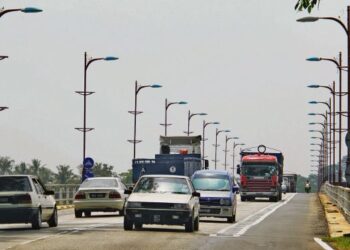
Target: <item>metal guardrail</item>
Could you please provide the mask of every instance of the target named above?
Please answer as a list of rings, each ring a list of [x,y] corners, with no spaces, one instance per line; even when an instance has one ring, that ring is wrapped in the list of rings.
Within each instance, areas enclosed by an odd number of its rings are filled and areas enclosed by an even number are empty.
[[[78,189],[80,185],[78,184],[48,184],[44,186],[49,190],[51,190],[55,192],[55,199],[58,205],[68,205],[73,203],[74,195]]]
[[[339,209],[341,209],[346,218],[349,223],[350,221],[350,188],[343,187],[339,186],[335,186],[330,184],[327,182],[322,186],[321,191],[325,193],[331,200],[334,204],[336,204]]]

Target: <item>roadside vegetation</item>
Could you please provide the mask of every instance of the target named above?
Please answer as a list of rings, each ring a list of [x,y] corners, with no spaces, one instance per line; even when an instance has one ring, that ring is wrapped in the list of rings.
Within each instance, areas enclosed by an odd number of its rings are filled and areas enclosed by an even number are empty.
[[[303,177],[305,176],[298,175],[297,180],[297,186],[296,191],[299,193],[305,193],[305,186],[306,180],[309,180],[310,182],[311,188],[311,192],[317,192],[317,175],[313,174],[311,174],[307,177]]]
[[[334,238],[326,237],[327,238],[323,238],[322,240],[332,246],[334,249],[339,250],[349,250],[350,248],[350,237],[338,237]]]

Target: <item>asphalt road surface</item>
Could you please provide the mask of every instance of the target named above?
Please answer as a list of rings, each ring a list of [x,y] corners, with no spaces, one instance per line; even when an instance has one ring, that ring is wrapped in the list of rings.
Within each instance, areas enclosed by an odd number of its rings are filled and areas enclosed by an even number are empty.
[[[123,231],[123,218],[115,214],[93,213],[91,218],[75,218],[72,209],[59,212],[59,226],[55,228],[49,228],[44,223],[42,229],[38,231],[31,229],[30,225],[17,224],[11,225],[0,225],[0,249],[30,250],[67,249],[81,250],[94,249],[172,249],[237,249],[241,250],[246,249],[323,249],[314,241],[314,237],[322,237],[327,235],[327,228],[320,202],[315,194],[286,194],[281,201],[276,203],[265,200],[260,200],[252,202],[238,202],[237,222],[233,224],[227,223],[226,220],[210,218],[201,218],[199,231],[194,233],[188,233],[184,231],[184,227],[174,226],[167,226],[145,225],[142,230]]]

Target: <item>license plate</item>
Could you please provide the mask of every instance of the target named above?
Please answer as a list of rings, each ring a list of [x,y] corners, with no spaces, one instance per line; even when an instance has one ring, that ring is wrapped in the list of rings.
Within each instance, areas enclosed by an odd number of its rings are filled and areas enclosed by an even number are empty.
[[[9,201],[9,199],[7,197],[3,198],[5,197],[1,198],[0,196],[0,203],[8,203]]]
[[[104,198],[105,196],[105,194],[103,193],[91,193],[90,196],[92,198]]]
[[[154,214],[153,219],[155,223],[159,223],[160,221],[160,215],[155,215]]]

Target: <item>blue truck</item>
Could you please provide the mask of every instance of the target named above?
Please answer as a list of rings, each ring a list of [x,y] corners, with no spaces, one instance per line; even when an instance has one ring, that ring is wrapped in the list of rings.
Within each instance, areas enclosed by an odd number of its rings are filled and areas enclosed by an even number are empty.
[[[132,165],[133,183],[136,183],[141,176],[147,174],[183,175],[190,177],[195,171],[203,169],[204,167],[202,163],[200,144],[201,144],[201,136],[160,136],[160,153],[155,155],[154,159],[137,158],[132,161]]]

